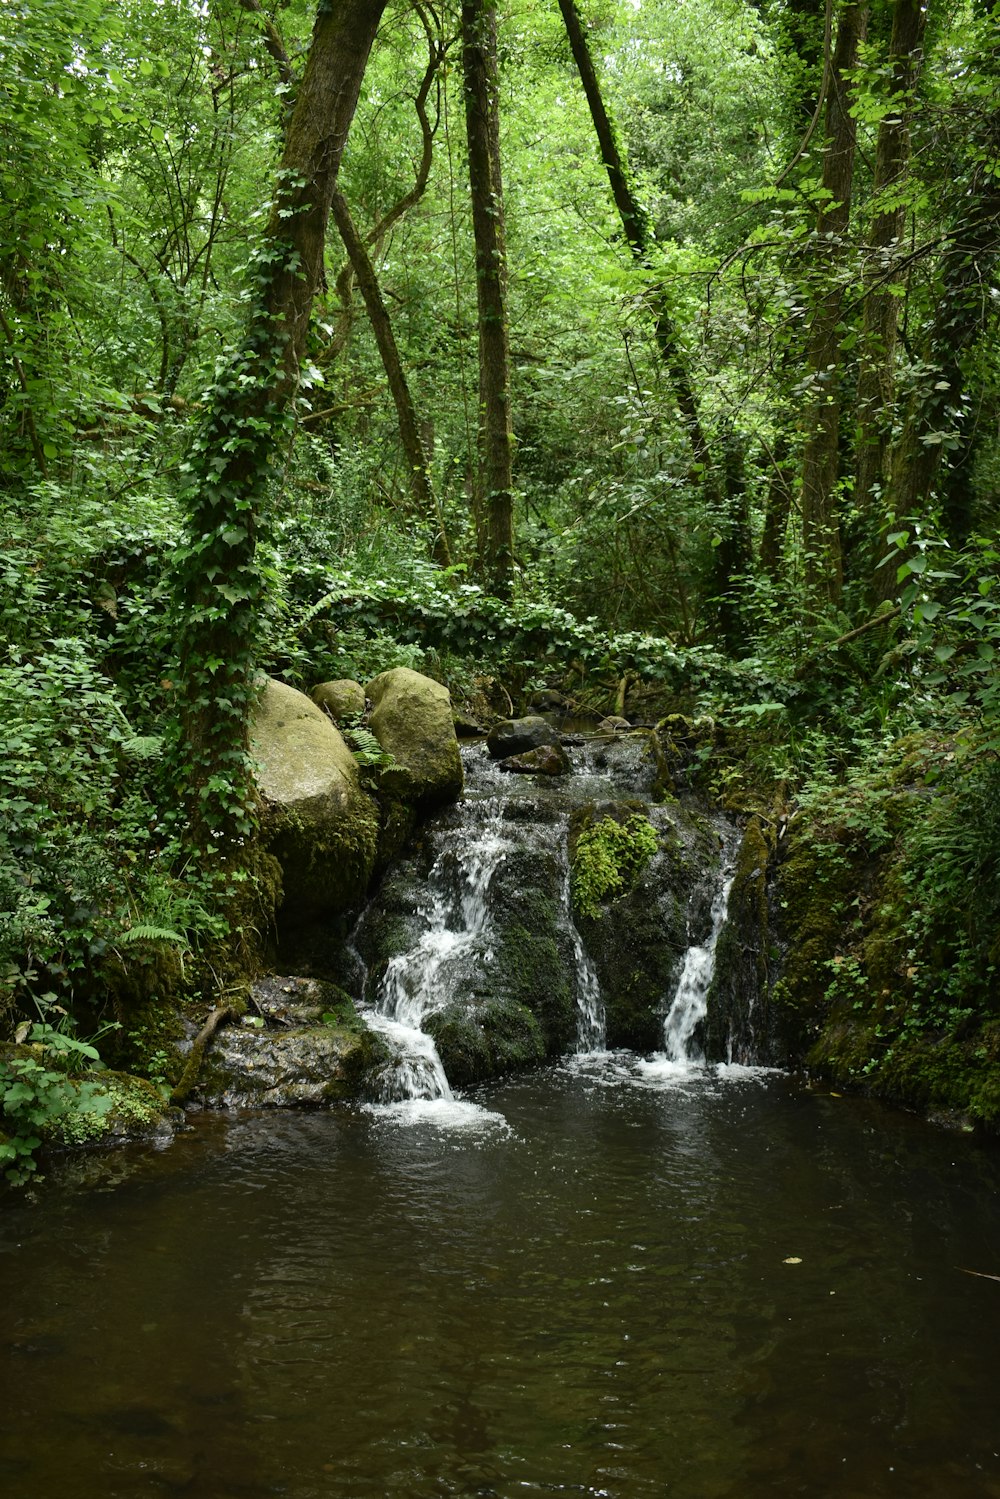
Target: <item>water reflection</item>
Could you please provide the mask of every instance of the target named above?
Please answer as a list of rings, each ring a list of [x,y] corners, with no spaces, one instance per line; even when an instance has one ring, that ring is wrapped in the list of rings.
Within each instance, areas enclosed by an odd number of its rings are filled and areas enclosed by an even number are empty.
[[[1000,1321],[1000,1284],[962,1274],[957,1265],[999,1274],[1000,1178],[995,1151],[863,1104],[814,1094],[778,1076],[703,1070],[661,1075],[624,1055],[608,1055],[498,1086],[476,1100],[487,1126],[413,1129],[380,1113],[216,1117],[164,1155],[133,1158],[105,1188],[49,1189],[35,1206],[7,1201],[0,1236],[7,1288],[3,1350],[9,1406],[0,1439],[0,1477],[19,1499],[77,1496],[397,1496],[568,1494],[744,1499],[787,1494],[856,1499],[1000,1496],[993,1366]]]

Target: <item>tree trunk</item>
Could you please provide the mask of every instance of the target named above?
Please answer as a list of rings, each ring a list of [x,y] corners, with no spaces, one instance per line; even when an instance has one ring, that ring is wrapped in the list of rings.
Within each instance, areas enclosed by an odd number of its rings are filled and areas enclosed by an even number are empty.
[[[637,198],[627,161],[619,145],[619,136],[603,98],[580,13],[574,0],[558,0],[573,55],[588,104],[612,193],[630,249],[637,263],[647,270],[651,270],[652,236],[647,213]],[[700,421],[692,383],[680,349],[666,288],[655,280],[647,289],[655,320],[655,335],[658,349],[672,387],[682,421],[689,437],[695,462],[704,466],[708,460],[708,447]]]
[[[812,378],[812,396],[807,410],[802,485],[802,520],[807,594],[814,607],[839,600],[842,587],[842,560],[836,508],[840,417],[841,312],[844,290],[856,131],[850,110],[849,71],[855,66],[866,23],[866,7],[852,0],[842,9],[828,81],[822,183],[827,196],[817,218],[816,259],[823,283],[814,300],[807,347],[807,366]]]
[[[298,385],[313,299],[323,280],[324,250],[332,194],[367,60],[386,0],[338,0],[337,6],[320,5],[305,68],[288,123],[285,146],[268,224],[251,272],[252,309],[243,346],[233,354],[209,395],[206,414],[188,457],[188,540],[175,559],[174,598],[178,620],[179,702],[178,790],[187,815],[186,836],[195,850],[234,856],[253,831],[255,804],[248,755],[249,718],[255,694],[253,679],[254,643],[265,585],[255,557],[269,460],[289,423],[289,409]]]
[[[498,76],[495,0],[462,0],[463,73],[473,227],[476,255],[479,348],[479,489],[484,521],[480,547],[482,568],[489,588],[500,597],[509,595],[513,557],[513,436],[511,416],[509,338],[505,233],[499,141]]]
[[[968,462],[974,440],[969,428],[972,415],[966,395],[965,356],[996,316],[996,302],[988,290],[1000,259],[1000,184],[994,171],[1000,151],[1000,109],[992,109],[973,128],[968,146],[973,165],[958,202],[960,206],[943,248],[937,302],[932,323],[923,347],[921,379],[909,398],[902,427],[891,454],[888,499],[879,556],[886,555],[888,529],[927,516],[936,490],[941,498],[944,529],[950,544],[960,548],[968,538],[972,523],[969,487],[965,476],[941,476],[942,458],[946,453]],[[873,592],[876,598],[894,597],[896,590],[895,572],[891,567],[875,567]],[[982,64],[983,74],[995,81],[1000,70],[999,44]]]
[[[855,506],[860,513],[863,536],[871,546],[873,518],[880,507],[877,492],[884,487],[886,458],[894,411],[898,299],[894,294],[899,277],[897,258],[908,210],[898,199],[898,189],[907,175],[910,157],[910,123],[912,96],[922,61],[922,44],[926,19],[926,0],[895,0],[890,48],[889,111],[879,124],[874,177],[875,208],[866,258],[864,316],[856,403],[858,422]]]
[[[442,511],[432,484],[429,457],[424,445],[416,412],[389,316],[372,262],[354,224],[347,202],[338,189],[332,198],[332,211],[366,308],[396,410],[401,442],[408,467],[410,496],[417,515],[434,526],[433,554],[442,566],[450,566],[451,560]]]
[[[759,553],[760,567],[773,584],[781,581],[785,542],[794,489],[795,474],[789,458],[790,445],[787,435],[782,433],[777,438],[771,460],[771,470],[768,486]]]

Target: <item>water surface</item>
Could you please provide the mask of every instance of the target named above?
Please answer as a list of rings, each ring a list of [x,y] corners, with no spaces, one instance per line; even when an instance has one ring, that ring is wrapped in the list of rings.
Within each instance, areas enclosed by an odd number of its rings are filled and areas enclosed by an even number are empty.
[[[615,1056],[544,1071],[452,1104],[399,1105],[394,1110],[208,1117],[164,1153],[115,1158],[79,1182],[50,1180],[36,1203],[5,1200],[0,1230],[4,1293],[0,1486],[17,1499],[119,1499],[163,1494],[209,1499],[400,1496],[663,1495],[684,1499],[801,1495],[834,1499],[989,1499],[1000,1494],[1000,1404],[997,1391],[1000,1300],[1000,1276],[1000,1162],[994,1149],[854,1100],[838,1099],[774,1075],[703,1072]]]

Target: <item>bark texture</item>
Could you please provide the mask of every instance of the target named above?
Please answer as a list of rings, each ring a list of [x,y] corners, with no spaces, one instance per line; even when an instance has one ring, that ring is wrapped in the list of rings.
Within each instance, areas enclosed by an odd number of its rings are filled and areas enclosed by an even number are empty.
[[[479,344],[479,494],[483,516],[480,546],[482,565],[487,584],[499,596],[509,595],[513,560],[513,435],[511,409],[506,253],[499,133],[496,9],[493,0],[463,0],[461,16],[465,107],[473,228],[475,242]]]
[[[841,407],[841,314],[845,291],[846,259],[857,127],[851,115],[849,73],[855,66],[866,26],[866,7],[858,3],[847,3],[841,11],[828,82],[822,180],[827,197],[817,219],[816,249],[823,282],[812,304],[806,364],[811,375],[813,393],[807,409],[802,484],[802,514],[807,592],[813,608],[839,600],[843,581],[840,536],[836,508]]]

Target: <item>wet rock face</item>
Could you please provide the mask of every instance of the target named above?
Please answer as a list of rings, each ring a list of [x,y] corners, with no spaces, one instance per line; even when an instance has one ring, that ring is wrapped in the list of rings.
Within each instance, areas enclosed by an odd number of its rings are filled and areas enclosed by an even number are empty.
[[[510,756],[501,760],[499,767],[502,771],[525,774],[553,776],[570,774],[571,767],[569,759],[561,744],[556,743],[541,746],[522,754]]]
[[[575,1049],[583,1013],[596,967],[607,1018],[607,1044],[647,1051],[662,1049],[664,1024],[687,947],[708,937],[721,864],[721,842],[715,824],[676,805],[656,805],[650,800],[657,770],[641,735],[575,745],[570,752],[573,774],[567,777],[514,777],[480,750],[466,752],[466,800],[426,823],[410,853],[388,872],[355,937],[368,969],[366,1002],[388,1006],[388,974],[404,975],[409,997],[420,994],[423,1030],[434,1038],[451,1084],[461,1087]],[[609,883],[588,916],[570,904],[574,828],[612,818],[630,826],[642,848],[627,880]]]
[[[366,1080],[382,1059],[382,1042],[365,1028],[349,997],[332,984],[296,977],[271,976],[253,985],[250,1012],[239,1021],[219,1029],[207,1051],[196,1091],[201,1102],[213,1107],[265,1107],[318,1106],[364,1095]]]
[[[717,882],[720,854],[719,836],[710,825],[676,807],[645,806],[633,800],[581,809],[576,828],[588,820],[610,818],[625,824],[641,810],[656,832],[657,848],[632,885],[604,901],[597,915],[577,913],[577,926],[596,970],[606,1013],[607,1044],[647,1052],[663,1047],[663,1025],[687,947],[706,936],[710,927],[712,894]]]
[[[509,720],[496,725],[487,736],[487,748],[490,756],[495,759],[505,759],[509,757],[523,755],[547,745],[557,745],[561,742],[558,732],[541,716],[530,716],[516,720]]]

